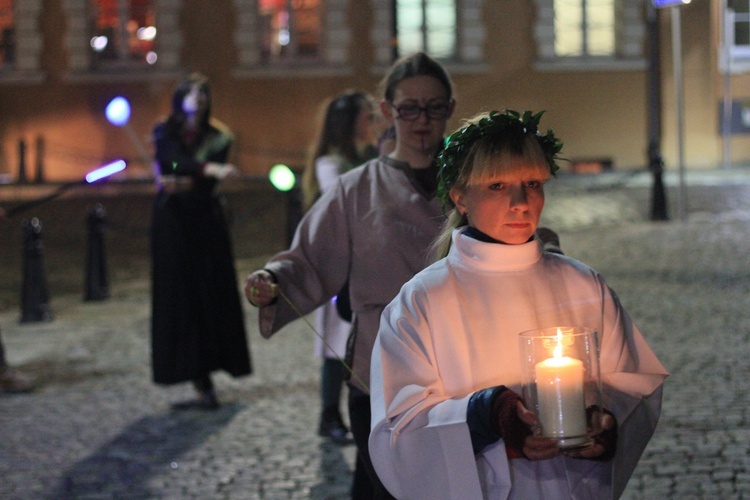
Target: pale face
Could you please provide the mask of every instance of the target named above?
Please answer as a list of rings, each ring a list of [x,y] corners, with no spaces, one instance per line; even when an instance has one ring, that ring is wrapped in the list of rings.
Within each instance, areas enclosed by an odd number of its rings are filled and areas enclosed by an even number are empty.
[[[203,93],[198,85],[194,85],[187,94],[186,93],[183,99],[182,107],[185,114],[197,114],[205,111],[207,104],[207,97],[204,92]]]
[[[372,107],[368,105],[363,107],[358,114],[354,124],[355,130],[354,137],[357,142],[361,144],[373,144],[375,141],[375,116]]]
[[[457,188],[451,189],[450,196],[456,207],[462,213],[467,214],[469,225],[499,241],[508,244],[522,244],[527,242],[533,235],[537,228],[544,204],[543,184],[549,177],[548,171],[535,165],[525,165],[520,158],[517,163],[509,168],[497,169],[489,168],[486,176],[477,182],[473,181],[462,191]]]
[[[413,168],[423,168],[429,165],[436,150],[443,140],[447,123],[455,106],[455,102],[449,99],[447,92],[439,80],[430,76],[416,76],[404,80],[395,87],[392,103],[385,100],[381,102],[381,111],[388,122],[395,125],[397,138],[395,148],[390,156],[400,160],[409,162]],[[410,121],[399,118],[396,108],[403,106],[416,106],[423,107],[441,103],[448,104],[448,114],[442,118],[430,118],[426,112],[421,111],[415,120]]]

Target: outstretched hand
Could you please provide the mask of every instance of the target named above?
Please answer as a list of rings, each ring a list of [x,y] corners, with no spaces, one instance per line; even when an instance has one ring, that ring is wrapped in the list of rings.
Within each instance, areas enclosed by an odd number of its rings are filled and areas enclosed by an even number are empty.
[[[258,307],[263,307],[271,304],[276,299],[278,292],[278,285],[274,283],[273,276],[267,271],[261,269],[253,272],[247,277],[244,288],[245,296],[252,305]]]
[[[215,178],[219,180],[222,180],[230,176],[234,176],[238,175],[238,170],[233,164],[223,163],[207,162],[204,168],[204,175]]]

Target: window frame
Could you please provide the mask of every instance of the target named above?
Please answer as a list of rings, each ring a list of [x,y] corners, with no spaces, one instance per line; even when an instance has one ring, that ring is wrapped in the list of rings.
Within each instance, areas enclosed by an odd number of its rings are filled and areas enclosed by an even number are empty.
[[[320,29],[319,52],[317,57],[280,59],[275,61],[264,59],[262,52],[262,22],[257,0],[232,0],[237,16],[237,22],[234,34],[235,46],[237,50],[237,63],[231,74],[238,78],[286,78],[291,76],[312,77],[352,76],[354,69],[350,46],[352,26],[348,18],[351,9],[358,7],[355,3],[362,0],[340,0],[334,1],[320,0]]]
[[[566,0],[572,3],[577,3],[580,7],[580,22],[575,28],[571,27],[569,33],[575,32],[581,35],[578,45],[575,49],[574,53],[569,55],[557,53],[555,56],[560,58],[567,57],[592,58],[601,57],[607,57],[612,58],[616,56],[616,30],[617,22],[615,18],[615,0],[608,0],[611,5],[611,24],[608,28],[608,37],[611,38],[611,46],[608,53],[602,54],[592,53],[592,40],[595,29],[590,14],[592,7],[591,3],[597,0]],[[558,52],[557,42],[561,38],[557,22],[558,15],[556,15],[555,37],[556,43],[555,51]]]
[[[489,66],[485,54],[486,29],[485,25],[484,6],[482,0],[456,0],[456,36],[457,46],[455,56],[449,60],[441,60],[442,64],[454,75],[485,74],[489,72]],[[374,62],[371,70],[373,74],[382,75],[390,66],[394,60],[394,52],[393,41],[394,29],[393,0],[370,0],[372,19],[370,30],[370,37],[373,50]]]
[[[183,5],[177,0],[152,0],[154,12],[155,25],[157,32],[154,49],[159,57],[153,65],[138,61],[134,64],[103,65],[97,68],[93,66],[90,45],[91,37],[90,24],[92,16],[91,0],[64,0],[63,8],[67,21],[68,29],[64,36],[64,40],[69,57],[64,80],[71,82],[127,82],[171,80],[183,73],[180,64],[180,53],[182,46],[182,36],[179,24],[179,15]]]
[[[10,21],[7,26],[0,26],[0,50],[2,50],[3,55],[2,60],[0,63],[0,73],[10,72],[14,70],[17,56],[16,28],[15,6],[18,0],[5,0],[9,6],[6,13],[4,9],[0,11],[0,17],[7,15]],[[12,61],[8,62],[7,59],[7,54],[5,50],[9,46],[5,45],[7,34],[12,40]]]
[[[394,20],[393,40],[395,41],[394,48],[394,59],[418,51],[423,51],[434,56],[438,60],[442,62],[451,62],[457,59],[459,50],[460,28],[460,0],[445,0],[453,3],[452,7],[454,11],[454,23],[451,28],[452,32],[452,49],[449,56],[442,56],[432,53],[428,48],[430,45],[430,40],[434,39],[428,25],[428,16],[429,0],[415,0],[419,5],[421,19],[419,29],[414,30],[420,39],[421,47],[416,49],[401,51],[399,40],[402,34],[399,31],[399,0],[390,0],[392,5]]]
[[[306,34],[297,28],[301,16],[300,9],[296,9],[293,4],[295,0],[282,0],[286,7],[283,11],[288,13],[287,29],[289,40],[285,47],[287,47],[287,54],[279,56],[273,56],[273,47],[279,46],[271,41],[269,36],[282,30],[274,31],[273,27],[269,28],[264,20],[265,14],[261,10],[261,0],[256,0],[259,36],[258,40],[260,47],[262,65],[267,67],[296,65],[301,64],[319,64],[323,56],[323,43],[325,26],[324,19],[325,0],[313,0],[318,3],[310,8],[317,10],[317,25],[314,29],[315,47],[314,53],[309,55],[302,53],[300,40]]]
[[[554,0],[534,0],[536,7],[536,16],[534,35],[537,45],[537,56],[534,66],[536,70],[544,72],[565,71],[617,71],[646,70],[648,61],[645,56],[646,36],[645,15],[643,9],[643,0],[614,0],[614,50],[612,55],[559,56],[555,52],[555,35]],[[578,0],[582,3],[587,0]]]
[[[113,50],[114,58],[97,57],[97,52],[89,43],[90,72],[114,72],[131,71],[142,72],[149,71],[153,64],[148,63],[145,57],[134,59],[128,47],[130,37],[126,25],[128,21],[123,21],[123,15],[128,20],[132,19],[131,0],[112,0],[116,5],[116,21],[117,25],[112,35],[114,45]],[[102,7],[97,0],[89,0],[88,18],[87,22],[88,30],[87,34],[90,41],[96,36],[97,31],[96,24],[99,14],[96,10]],[[155,0],[145,0],[150,2],[150,9],[155,10]],[[156,37],[158,40],[158,28]]]
[[[750,72],[750,41],[746,44],[736,44],[736,25],[739,21],[747,24],[750,31],[750,0],[739,0],[745,2],[748,8],[746,13],[737,14],[731,6],[728,0],[725,0],[722,4],[724,11],[719,15],[723,16],[722,23],[723,26],[722,31],[723,38],[719,44],[719,49],[718,59],[720,72],[724,74],[728,70],[730,74],[740,74]]]
[[[38,83],[44,80],[45,75],[41,68],[41,57],[43,34],[39,28],[39,19],[41,15],[43,5],[42,0],[12,0],[12,7],[14,38],[15,47],[14,54],[14,63],[0,66],[0,83]]]

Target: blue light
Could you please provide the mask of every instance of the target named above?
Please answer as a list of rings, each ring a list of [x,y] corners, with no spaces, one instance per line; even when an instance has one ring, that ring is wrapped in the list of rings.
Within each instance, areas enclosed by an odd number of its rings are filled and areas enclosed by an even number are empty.
[[[130,104],[126,98],[119,96],[112,99],[107,106],[105,112],[107,118],[110,123],[116,126],[124,126],[129,120],[131,112]]]
[[[689,4],[691,0],[652,0],[653,5],[657,8],[661,8],[679,5],[684,5]]]
[[[107,177],[123,170],[126,168],[126,162],[123,160],[118,160],[105,165],[90,172],[85,176],[85,180],[89,183],[93,183],[103,178]]]

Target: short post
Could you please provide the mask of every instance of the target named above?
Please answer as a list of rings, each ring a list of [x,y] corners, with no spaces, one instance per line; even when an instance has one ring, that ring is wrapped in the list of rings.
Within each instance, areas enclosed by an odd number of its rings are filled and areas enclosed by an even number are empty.
[[[651,221],[668,221],[669,217],[667,205],[666,190],[663,181],[663,177],[664,163],[658,148],[655,144],[651,144],[649,148],[649,167],[653,175],[651,217]]]
[[[38,218],[33,218],[23,224],[23,272],[21,306],[22,310],[20,323],[50,321],[53,317],[49,304],[49,294],[43,260],[44,248],[42,237],[42,225]]]
[[[24,139],[19,139],[18,144],[18,155],[19,167],[17,183],[21,184],[25,184],[27,182],[26,163],[26,143]]]
[[[99,202],[89,209],[86,221],[88,238],[87,239],[87,254],[84,293],[84,301],[94,301],[103,300],[109,297],[108,277],[104,244],[104,234],[107,228],[107,212]]]

